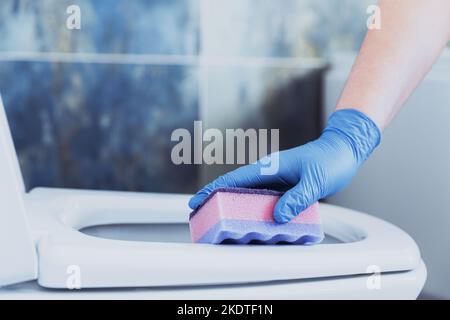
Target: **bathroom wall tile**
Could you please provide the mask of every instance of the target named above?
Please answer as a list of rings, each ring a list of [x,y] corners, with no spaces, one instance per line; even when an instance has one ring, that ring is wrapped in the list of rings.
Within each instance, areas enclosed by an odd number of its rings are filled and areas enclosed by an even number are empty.
[[[186,54],[191,55],[198,53],[198,31],[199,27],[198,6],[198,0],[47,0],[1,0],[0,6],[0,51],[25,51],[103,53],[164,54]],[[68,6],[73,4],[81,6],[81,30],[68,30],[66,26],[67,15],[66,10]]]
[[[367,18],[366,9],[369,4],[373,4],[373,0],[273,0],[201,0],[201,49],[203,54],[211,56],[254,56],[277,57],[324,57],[338,50],[353,50],[358,47],[366,31],[365,23]]]
[[[5,101],[28,188],[39,185],[103,189],[192,192],[196,183],[198,167],[174,167],[170,161],[170,133],[176,127],[192,128],[192,120],[202,117],[206,127],[228,128],[245,127],[281,128],[281,149],[306,141],[317,135],[321,69],[307,69],[300,63],[289,68],[275,67],[263,58],[326,57],[335,52],[352,50],[358,47],[365,32],[365,10],[370,0],[67,0],[1,0],[0,8],[0,91]],[[2,60],[4,51],[155,54],[161,57],[160,65],[142,65],[70,63],[34,61],[26,62],[7,62],[11,57]],[[163,58],[168,55],[198,55],[218,57],[216,66],[195,66],[189,58],[178,66],[166,66]],[[78,4],[82,10],[82,30],[68,31],[65,25],[67,5]],[[242,57],[241,65],[221,65],[221,58]],[[263,57],[256,68],[251,57]]]
[[[170,137],[173,130],[180,127],[191,129],[194,120],[198,118],[197,81],[195,68],[171,66],[90,64],[31,62],[0,62],[0,87],[28,190],[36,186],[145,191],[176,192],[193,192],[198,178],[197,170],[194,166],[182,167],[173,165],[170,158],[172,145]]]

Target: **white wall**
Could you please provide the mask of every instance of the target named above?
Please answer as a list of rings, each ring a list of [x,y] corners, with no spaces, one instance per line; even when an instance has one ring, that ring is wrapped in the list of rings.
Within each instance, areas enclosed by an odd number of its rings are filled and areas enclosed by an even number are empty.
[[[417,241],[428,269],[428,279],[423,293],[437,297],[450,298],[450,53],[446,52],[406,104],[404,108],[383,135],[381,145],[366,163],[352,182],[344,191],[331,198],[330,202],[363,211],[385,219],[403,228]],[[353,57],[339,57],[334,63],[334,68],[328,73],[325,83],[325,106],[328,115],[332,112],[351,66]]]

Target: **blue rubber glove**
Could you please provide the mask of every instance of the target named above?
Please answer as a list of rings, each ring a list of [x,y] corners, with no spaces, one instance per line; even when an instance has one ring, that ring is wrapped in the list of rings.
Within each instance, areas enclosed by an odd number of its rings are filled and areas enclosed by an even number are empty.
[[[267,163],[267,158],[246,166],[241,167],[218,178],[204,187],[190,200],[189,206],[195,210],[214,189],[226,187],[265,188],[286,191],[276,204],[274,211],[274,220],[282,224],[289,221],[309,206],[318,200],[334,194],[346,186],[362,164],[380,143],[381,133],[378,127],[368,116],[354,109],[342,109],[334,112],[330,117],[327,125],[319,139],[298,147],[277,153],[279,164],[278,170],[275,174],[267,175],[262,174],[261,168]]]

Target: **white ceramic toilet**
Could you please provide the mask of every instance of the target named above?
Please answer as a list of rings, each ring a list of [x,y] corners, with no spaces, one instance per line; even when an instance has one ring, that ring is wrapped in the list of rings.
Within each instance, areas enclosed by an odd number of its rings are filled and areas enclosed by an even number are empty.
[[[0,299],[248,299],[415,299],[420,292],[426,279],[426,270],[416,243],[405,232],[386,222],[362,213],[326,204],[319,205],[327,238],[324,243],[315,246],[211,245],[191,243],[189,238],[187,195],[72,190],[37,188],[26,194],[3,106],[0,102]]]

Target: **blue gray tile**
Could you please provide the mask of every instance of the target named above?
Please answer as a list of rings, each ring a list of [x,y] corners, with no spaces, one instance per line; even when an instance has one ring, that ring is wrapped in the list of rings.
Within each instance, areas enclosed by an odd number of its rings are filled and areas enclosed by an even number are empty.
[[[197,83],[195,68],[168,66],[125,65],[29,62],[1,62],[0,67],[0,86],[28,190],[37,186],[146,191],[193,192],[197,181],[197,169],[191,166],[186,167],[173,165],[170,158],[171,145],[170,138],[172,131],[177,128],[192,128],[193,121],[198,118]]]

